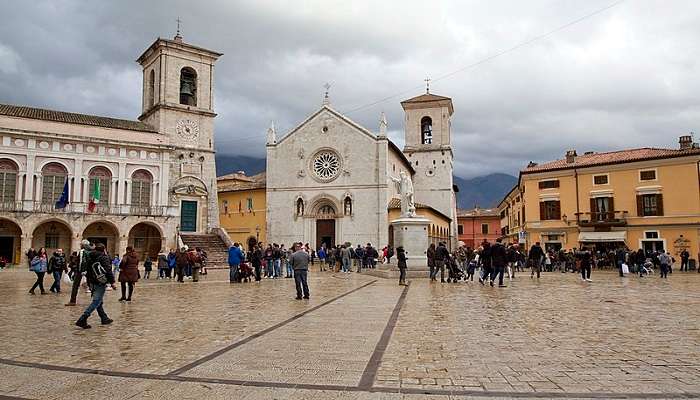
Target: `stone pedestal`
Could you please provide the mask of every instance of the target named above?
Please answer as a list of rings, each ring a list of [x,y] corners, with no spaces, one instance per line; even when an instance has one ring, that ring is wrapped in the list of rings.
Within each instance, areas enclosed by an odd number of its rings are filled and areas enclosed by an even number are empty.
[[[430,220],[419,216],[411,218],[400,218],[391,222],[393,228],[394,244],[395,249],[402,245],[406,253],[408,271],[428,271],[426,252],[429,244],[428,233],[428,228]]]

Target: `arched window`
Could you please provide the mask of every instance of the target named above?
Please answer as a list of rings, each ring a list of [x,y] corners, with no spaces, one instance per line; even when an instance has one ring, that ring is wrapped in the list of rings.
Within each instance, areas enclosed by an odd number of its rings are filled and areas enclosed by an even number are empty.
[[[196,84],[197,86],[197,74],[192,68],[186,67],[181,70],[180,79],[180,104],[192,106],[197,106],[196,95],[197,89]]]
[[[350,216],[351,214],[352,216],[352,200],[349,196],[346,196],[345,200],[344,198],[344,215]]]
[[[42,198],[41,200],[43,204],[55,204],[58,199],[60,199],[65,184],[67,179],[67,171],[64,166],[58,163],[47,163],[42,169]]]
[[[10,160],[4,159],[0,161],[0,202],[5,203],[10,203],[15,201],[16,196],[17,176],[18,168],[16,164]]]
[[[131,189],[131,206],[148,207],[151,205],[151,196],[152,176],[147,170],[137,170],[132,174]]]
[[[91,169],[88,175],[89,181],[89,191],[88,195],[89,201],[104,205],[109,205],[110,201],[111,176],[111,172],[105,167],[98,166]]]
[[[421,132],[422,144],[432,144],[433,139],[432,130],[432,119],[427,116],[421,119]]]
[[[303,199],[299,198],[296,203],[296,212],[297,216],[301,216],[304,215],[304,203]]]
[[[149,76],[148,87],[148,95],[147,99],[148,103],[147,103],[149,107],[154,105],[155,103],[155,73],[153,69],[150,72]]]

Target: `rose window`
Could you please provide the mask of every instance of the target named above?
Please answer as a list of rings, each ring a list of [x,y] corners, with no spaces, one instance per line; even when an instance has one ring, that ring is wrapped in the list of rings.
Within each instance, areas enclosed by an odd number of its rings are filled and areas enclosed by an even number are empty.
[[[338,154],[328,150],[317,153],[312,162],[312,168],[315,175],[322,180],[332,180],[338,175],[340,168],[340,160]]]

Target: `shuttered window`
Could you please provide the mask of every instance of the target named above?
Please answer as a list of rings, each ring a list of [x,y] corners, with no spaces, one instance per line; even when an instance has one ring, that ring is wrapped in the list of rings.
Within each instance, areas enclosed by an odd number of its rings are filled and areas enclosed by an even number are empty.
[[[544,181],[540,181],[538,184],[539,189],[547,189],[558,188],[559,186],[559,180],[548,180]]]
[[[561,214],[560,201],[544,201],[540,203],[540,220],[557,220],[561,219]]]
[[[640,179],[641,181],[654,180],[656,179],[656,171],[654,170],[648,170],[644,171],[640,171]]]
[[[646,194],[642,195],[637,195],[637,206],[638,216],[663,216],[663,199],[662,194]]]

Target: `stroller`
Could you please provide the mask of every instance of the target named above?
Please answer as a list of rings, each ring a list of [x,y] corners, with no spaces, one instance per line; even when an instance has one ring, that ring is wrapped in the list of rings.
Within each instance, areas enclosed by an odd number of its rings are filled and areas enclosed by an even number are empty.
[[[639,272],[641,277],[645,275],[651,275],[654,273],[652,261],[650,259],[646,259],[645,263],[641,266],[640,265],[640,270]]]
[[[240,282],[250,282],[253,275],[253,269],[248,262],[242,262],[239,266],[237,278],[239,283]]]
[[[456,257],[450,257],[447,263],[448,273],[449,271],[447,282],[449,283],[451,282],[456,283],[462,279],[466,280],[466,277],[463,271],[459,267],[456,261]]]

